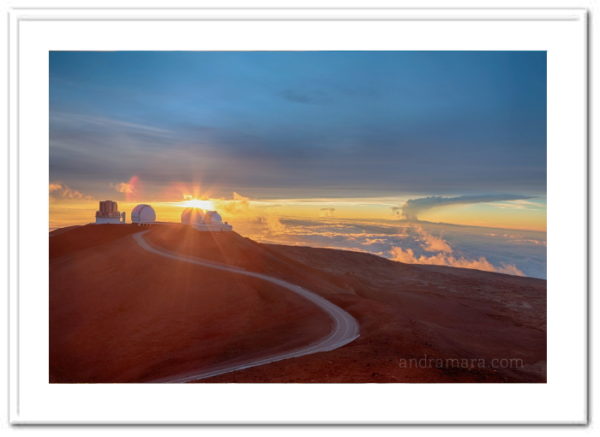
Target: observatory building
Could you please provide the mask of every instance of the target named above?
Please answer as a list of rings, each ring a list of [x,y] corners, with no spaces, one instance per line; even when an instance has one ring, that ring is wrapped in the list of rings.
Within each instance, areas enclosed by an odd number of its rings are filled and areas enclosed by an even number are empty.
[[[125,212],[120,213],[118,210],[117,202],[111,200],[99,201],[99,209],[96,213],[96,224],[116,224],[125,223]]]
[[[215,211],[205,211],[199,208],[185,208],[181,215],[181,223],[191,225],[196,229],[202,231],[232,231],[232,226],[225,222],[223,222],[221,216]]]
[[[131,213],[131,217],[132,223],[137,224],[150,224],[156,222],[156,214],[154,210],[150,205],[144,204],[139,204],[133,209]]]

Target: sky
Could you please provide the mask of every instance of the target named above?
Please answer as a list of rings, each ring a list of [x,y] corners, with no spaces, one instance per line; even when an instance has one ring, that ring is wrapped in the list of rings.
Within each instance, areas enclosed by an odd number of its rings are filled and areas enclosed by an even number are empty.
[[[161,219],[177,221],[183,203],[191,199],[212,199],[212,205],[227,219],[250,232],[258,223],[272,229],[296,219],[324,224],[333,221],[440,223],[476,227],[537,231],[545,242],[546,216],[546,52],[332,52],[50,52],[50,228],[90,222],[99,199],[114,199],[128,212],[138,202],[153,203]],[[392,248],[378,251],[393,259]],[[410,231],[421,241],[418,226]],[[272,238],[258,231],[253,237]]]

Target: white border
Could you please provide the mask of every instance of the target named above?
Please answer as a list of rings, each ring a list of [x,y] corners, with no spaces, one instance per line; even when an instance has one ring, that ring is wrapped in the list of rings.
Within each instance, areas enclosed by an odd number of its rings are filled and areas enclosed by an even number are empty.
[[[586,381],[586,57],[587,19],[585,10],[400,10],[291,9],[183,10],[39,10],[13,10],[10,15],[10,153],[10,185],[11,252],[10,277],[11,348],[10,353],[10,417],[12,423],[493,423],[583,423],[587,422]],[[383,384],[289,385],[213,384],[187,385],[48,385],[48,301],[47,216],[40,217],[40,205],[47,205],[48,159],[48,50],[122,50],[126,49],[173,50],[548,50],[548,384]]]

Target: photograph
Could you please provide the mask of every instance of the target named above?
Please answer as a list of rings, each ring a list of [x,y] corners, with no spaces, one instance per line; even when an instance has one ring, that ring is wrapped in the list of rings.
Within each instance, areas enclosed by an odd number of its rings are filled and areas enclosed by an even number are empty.
[[[538,50],[438,51],[348,50],[326,51],[48,51],[49,83],[49,291],[49,384],[148,383],[510,383],[547,384],[547,52]],[[45,218],[39,221],[45,238]]]

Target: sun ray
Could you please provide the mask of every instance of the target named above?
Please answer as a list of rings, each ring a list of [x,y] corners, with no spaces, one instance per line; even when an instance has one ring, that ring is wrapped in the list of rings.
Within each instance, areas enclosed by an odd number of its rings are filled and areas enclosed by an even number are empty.
[[[215,210],[215,207],[213,201],[209,199],[198,199],[192,198],[194,199],[189,199],[175,204],[178,206],[189,208],[189,207],[193,208],[197,208],[209,211]]]

